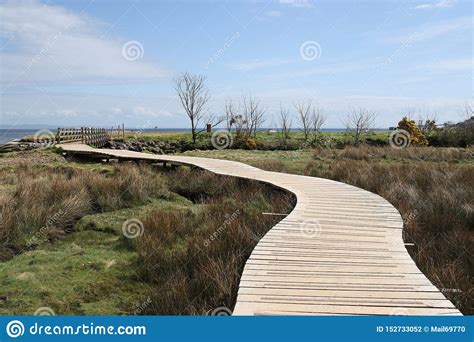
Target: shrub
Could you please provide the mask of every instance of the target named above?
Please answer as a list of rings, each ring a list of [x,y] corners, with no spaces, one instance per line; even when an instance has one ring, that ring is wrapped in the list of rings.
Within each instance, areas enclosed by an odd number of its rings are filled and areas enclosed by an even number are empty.
[[[398,129],[402,129],[410,133],[410,141],[412,145],[416,145],[420,146],[424,145],[428,145],[428,142],[422,130],[416,125],[415,121],[407,118],[408,117],[404,117],[399,121],[398,125]]]
[[[463,147],[465,148],[474,145],[474,127],[470,126],[464,127],[448,127],[436,130],[431,133],[428,138],[430,145],[436,146],[453,147]]]
[[[259,142],[256,138],[248,136],[237,135],[234,141],[233,148],[249,150],[253,150],[258,149],[258,148],[263,146],[263,143]]]

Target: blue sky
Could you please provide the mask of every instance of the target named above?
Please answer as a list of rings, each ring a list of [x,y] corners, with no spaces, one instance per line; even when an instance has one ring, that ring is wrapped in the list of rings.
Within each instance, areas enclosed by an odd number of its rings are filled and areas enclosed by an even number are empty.
[[[342,127],[345,116],[351,107],[363,107],[377,114],[377,127],[393,126],[408,111],[415,117],[437,116],[439,122],[462,120],[465,101],[472,101],[472,56],[473,30],[472,5],[470,1],[431,0],[409,1],[308,1],[301,0],[259,1],[163,1],[85,0],[81,1],[28,1],[0,2],[0,77],[1,91],[0,124],[94,125],[111,126],[124,122],[128,127],[189,127],[188,122],[173,91],[172,78],[181,72],[187,71],[206,75],[211,96],[210,113],[223,114],[224,100],[251,93],[267,106],[267,126],[277,124],[276,116],[280,105],[292,109],[294,101],[311,99],[324,109],[328,117],[326,127]],[[138,54],[132,56],[134,46]]]

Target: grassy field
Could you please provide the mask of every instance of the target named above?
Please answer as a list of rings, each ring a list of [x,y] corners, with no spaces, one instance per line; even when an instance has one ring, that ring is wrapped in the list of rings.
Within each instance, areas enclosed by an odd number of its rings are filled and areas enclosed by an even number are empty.
[[[184,169],[173,171],[143,166],[69,162],[48,150],[3,154],[0,160],[0,205],[2,216],[0,223],[0,258],[0,314],[31,314],[41,307],[48,307],[58,314],[203,314],[217,307],[233,307],[241,271],[246,259],[261,236],[281,218],[260,214],[266,211],[289,212],[294,204],[292,197],[266,186]],[[404,240],[416,244],[409,251],[418,266],[438,288],[466,314],[473,314],[473,269],[472,250],[474,219],[474,162],[472,149],[415,147],[400,150],[362,145],[340,149],[303,149],[292,151],[254,151],[230,149],[186,152],[182,155],[238,160],[264,169],[327,178],[349,183],[382,195],[401,212],[405,222]],[[132,218],[141,221],[145,230],[138,238],[132,240],[124,236],[123,224]]]
[[[233,307],[240,277],[245,261],[262,235],[281,218],[261,214],[266,211],[289,212],[294,204],[291,196],[282,195],[281,191],[252,182],[246,182],[198,171],[153,169],[147,166],[67,163],[56,155],[44,151],[28,152],[29,164],[25,164],[21,153],[4,155],[0,169],[0,241],[0,315],[30,315],[45,307],[57,314],[72,315],[203,314],[218,307]]]
[[[147,132],[136,130],[138,131],[125,131],[125,136],[116,134],[111,137],[118,139],[134,139],[146,141],[147,140],[154,140],[170,142],[181,141],[191,142],[192,140],[189,132]],[[263,144],[268,144],[272,145],[279,144],[281,139],[281,132],[276,132],[263,131],[261,132],[257,132],[255,139]],[[322,132],[320,136],[324,139],[331,139],[332,141],[341,143],[346,142],[353,141],[354,137],[354,133],[350,132]],[[371,131],[363,134],[363,138],[388,142],[388,138],[391,132],[385,131]],[[294,130],[289,133],[288,141],[291,142],[303,145],[305,142],[303,132]],[[208,142],[213,134],[202,132],[198,136],[198,143]]]

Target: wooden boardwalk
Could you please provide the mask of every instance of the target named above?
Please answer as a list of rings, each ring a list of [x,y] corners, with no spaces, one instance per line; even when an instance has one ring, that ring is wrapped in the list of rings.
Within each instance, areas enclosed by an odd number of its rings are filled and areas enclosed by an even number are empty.
[[[270,230],[258,243],[247,262],[242,275],[234,315],[457,315],[461,314],[425,276],[417,267],[409,255],[402,239],[403,222],[399,213],[388,201],[377,195],[353,186],[325,179],[266,171],[238,162],[206,158],[149,154],[120,150],[96,149],[80,144],[63,144],[61,148],[70,153],[94,154],[115,158],[163,161],[194,166],[219,174],[258,180],[286,189],[296,195],[297,203],[293,211]]]

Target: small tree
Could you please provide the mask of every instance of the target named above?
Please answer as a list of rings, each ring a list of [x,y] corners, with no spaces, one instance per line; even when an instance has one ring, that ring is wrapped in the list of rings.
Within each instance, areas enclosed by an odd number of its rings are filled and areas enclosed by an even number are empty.
[[[232,99],[226,99],[225,108],[227,127],[229,131],[233,128],[237,136],[242,136],[249,137],[253,135],[255,137],[257,132],[265,121],[265,113],[267,108],[262,106],[259,99],[254,97],[250,93],[248,96],[242,95],[241,99],[235,105]]]
[[[466,100],[464,109],[465,115],[465,119],[468,120],[474,118],[474,106],[473,106],[467,101]]]
[[[311,133],[312,119],[311,115],[312,109],[312,103],[311,99],[306,101],[299,101],[293,104],[298,114],[298,117],[300,128],[303,133],[305,141],[307,141],[309,137],[310,131]]]
[[[174,79],[175,89],[182,105],[191,123],[192,137],[193,143],[196,143],[198,125],[204,114],[207,109],[206,106],[210,98],[207,87],[205,85],[205,81],[206,77],[202,75],[194,75],[186,72]]]
[[[291,120],[289,110],[283,108],[280,103],[280,116],[281,136],[281,140],[284,146],[286,146],[287,139],[289,138],[289,133],[291,129]]]
[[[265,113],[267,109],[266,107],[262,106],[259,99],[254,97],[253,97],[250,92],[248,96],[243,95],[241,109],[242,107],[242,116],[245,123],[245,130],[247,135],[252,135],[256,137],[257,132],[265,121]]]
[[[347,129],[354,132],[354,143],[358,145],[361,141],[361,134],[371,129],[374,123],[376,116],[374,112],[370,112],[362,107],[358,109],[351,109],[350,113],[347,116],[346,121],[346,125]]]
[[[399,121],[398,125],[398,129],[402,129],[406,131],[410,134],[410,140],[411,144],[416,145],[428,145],[428,142],[422,130],[416,125],[415,121],[410,119],[405,116]]]
[[[324,124],[326,121],[326,115],[321,107],[317,106],[319,107],[313,108],[311,116],[311,129],[314,134],[319,134],[321,133],[321,129]]]

